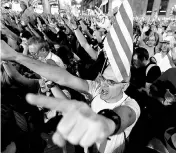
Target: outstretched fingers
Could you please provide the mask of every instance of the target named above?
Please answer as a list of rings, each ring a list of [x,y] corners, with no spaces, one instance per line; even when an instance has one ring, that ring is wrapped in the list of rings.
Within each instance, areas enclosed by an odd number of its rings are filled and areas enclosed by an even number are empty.
[[[71,104],[72,104],[74,103],[70,101],[65,99],[58,99],[50,97],[42,96],[41,95],[27,94],[26,99],[30,104],[34,105],[38,105],[52,110],[56,110],[61,112],[63,113],[67,113],[69,111]]]

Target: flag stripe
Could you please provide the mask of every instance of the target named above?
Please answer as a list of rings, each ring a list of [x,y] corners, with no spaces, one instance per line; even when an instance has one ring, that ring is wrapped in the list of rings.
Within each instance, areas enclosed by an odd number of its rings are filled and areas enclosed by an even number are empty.
[[[133,0],[124,0],[123,2],[123,6],[127,15],[128,15],[128,18],[130,19],[132,26],[133,24],[133,17],[132,4],[131,5],[132,1]],[[127,25],[126,24],[126,26],[127,26]],[[132,32],[133,32],[133,31],[132,30]]]
[[[109,61],[117,79],[117,80],[121,82],[123,80],[127,79],[130,75],[130,67],[133,50],[133,15],[132,10],[129,3],[128,4],[128,0],[122,0],[120,1],[112,3],[117,5],[113,5],[113,8],[119,8],[116,14],[115,15],[114,21],[106,38],[104,42],[104,48],[107,54]]]
[[[119,8],[122,3],[122,0],[113,0],[112,3],[112,10],[114,10],[117,6]]]
[[[117,50],[120,51],[118,50],[119,48],[120,47],[116,48],[116,47],[115,43],[118,43],[116,42],[114,42],[111,35],[108,35],[107,38],[108,43],[111,48],[111,51],[113,55],[115,58],[114,58],[116,62],[117,67],[118,66],[123,78],[125,78],[127,75],[125,68],[125,65],[124,67],[123,62],[120,56],[119,57],[119,53],[118,54]]]
[[[123,48],[124,52],[125,52],[129,62],[131,61],[131,55],[133,47],[132,45],[132,49],[130,49],[131,43],[130,45],[131,40],[128,32],[125,32],[126,27],[123,23],[122,25],[123,21],[121,21],[119,17],[120,15],[119,13],[117,16],[117,19],[119,19],[118,21],[116,20],[114,24],[115,24],[114,29],[115,27],[116,34],[118,34],[118,36],[120,43]]]
[[[123,20],[124,24],[125,22],[126,28],[127,28],[129,33],[131,37],[132,40],[133,36],[133,27],[129,17],[127,14],[123,4],[122,4],[119,9],[119,11]]]
[[[119,82],[123,80],[123,78],[119,69],[119,66],[117,65],[111,50],[110,46],[109,46],[107,38],[104,40],[104,45],[108,58],[109,61],[113,70],[116,77]]]
[[[117,26],[115,25],[113,25],[113,27],[110,32],[111,34],[111,36],[113,40],[114,44],[116,48],[113,50],[111,51],[117,54],[117,52],[119,56],[118,58],[117,55],[113,55],[117,57],[115,59],[117,60],[115,61],[119,61],[119,58],[121,59],[122,63],[123,64],[125,68],[124,72],[125,74],[125,70],[126,70],[126,74],[125,75],[124,73],[125,76],[129,74],[127,72],[130,70],[128,70],[130,63],[130,62],[127,57],[125,52],[123,46],[122,47],[123,41],[122,44],[120,43],[121,37],[122,36],[116,35],[115,36],[116,32],[114,28]],[[128,56],[129,54],[129,53],[131,54],[129,51]],[[119,30],[118,32],[120,32]]]
[[[110,30],[106,37],[104,41],[104,50],[105,50],[110,63],[114,73],[118,81],[120,82],[124,80],[129,79],[130,75],[130,67],[133,50],[133,13],[130,4],[127,0],[114,0],[114,2],[112,8],[118,8],[118,10],[115,16],[113,24],[110,28]],[[117,141],[111,140],[106,142],[108,143],[105,145],[102,144],[102,146],[105,146],[101,152],[105,152],[108,153],[113,152],[114,148],[117,143]],[[114,13],[117,10],[113,10]]]

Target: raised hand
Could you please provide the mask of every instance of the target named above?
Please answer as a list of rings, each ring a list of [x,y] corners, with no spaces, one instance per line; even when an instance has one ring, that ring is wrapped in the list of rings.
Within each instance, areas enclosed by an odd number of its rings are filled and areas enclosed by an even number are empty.
[[[149,30],[149,26],[147,25],[143,27],[142,32],[144,33]]]
[[[82,22],[84,21],[80,21],[80,24],[84,32],[85,31],[87,30],[87,26]]]
[[[75,145],[79,144],[83,147],[88,147],[95,143],[96,142],[101,142],[113,133],[113,127],[114,123],[110,120],[104,117],[93,112],[91,108],[86,104],[84,102],[80,102],[75,100],[71,100],[59,99],[49,97],[41,96],[37,96],[32,94],[28,94],[27,96],[27,100],[30,104],[37,105],[53,110],[56,110],[62,112],[63,116],[63,117],[58,125],[55,133],[53,136],[53,142],[59,146],[64,146],[65,140],[66,140]]]
[[[70,23],[73,29],[77,28],[77,26],[76,22],[72,17],[70,20]]]

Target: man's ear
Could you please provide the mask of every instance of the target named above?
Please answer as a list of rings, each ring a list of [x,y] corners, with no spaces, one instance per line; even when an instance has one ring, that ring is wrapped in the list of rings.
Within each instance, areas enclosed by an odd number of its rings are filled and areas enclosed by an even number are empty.
[[[122,91],[125,92],[123,91],[127,91],[126,90],[129,86],[129,82],[127,83],[122,83],[123,85]]]
[[[40,49],[43,51],[41,52],[45,52],[45,48]]]

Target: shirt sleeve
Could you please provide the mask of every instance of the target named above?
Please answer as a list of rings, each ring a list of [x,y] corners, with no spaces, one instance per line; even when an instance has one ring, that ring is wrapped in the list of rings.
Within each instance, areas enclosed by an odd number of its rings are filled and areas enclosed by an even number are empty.
[[[152,83],[158,78],[161,76],[161,71],[159,67],[160,66],[154,66],[148,71],[147,78],[146,82],[148,83]]]
[[[62,68],[66,68],[62,60],[61,59],[61,58],[54,54],[52,54],[52,58],[58,66]]]
[[[136,117],[135,122],[127,128],[125,129],[125,133],[126,137],[128,137],[132,129],[136,123],[139,117],[141,112],[140,113],[140,108],[137,102],[133,99],[132,99],[129,97],[123,105],[126,106],[130,107],[135,113]]]

